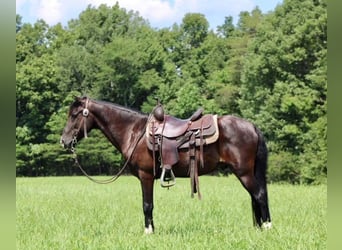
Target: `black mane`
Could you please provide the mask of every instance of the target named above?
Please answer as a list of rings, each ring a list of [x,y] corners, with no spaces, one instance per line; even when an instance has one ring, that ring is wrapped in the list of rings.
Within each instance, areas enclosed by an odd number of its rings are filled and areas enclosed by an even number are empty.
[[[119,104],[116,104],[108,101],[98,100],[91,100],[94,101],[96,103],[104,105],[111,107],[116,110],[119,110],[125,112],[130,113],[134,115],[144,116],[148,116],[149,115],[140,111],[129,107],[125,107]]]

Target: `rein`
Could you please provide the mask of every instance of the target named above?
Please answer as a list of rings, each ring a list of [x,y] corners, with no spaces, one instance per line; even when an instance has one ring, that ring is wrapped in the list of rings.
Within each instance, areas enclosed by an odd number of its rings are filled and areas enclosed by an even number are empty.
[[[78,160],[75,147],[73,146],[77,144],[76,134],[77,136],[81,126],[81,122],[79,128],[77,132],[73,139],[71,150],[75,163],[75,164],[88,179],[98,184],[108,184],[113,182],[119,178],[122,174],[128,165],[128,164],[132,157],[135,151],[139,141],[141,140],[145,133],[146,127],[148,123],[148,121],[147,121],[144,128],[134,144],[134,146],[129,155],[123,166],[117,174],[108,179],[104,180],[99,180],[95,179],[88,175],[84,169],[83,169]],[[84,137],[87,138],[86,122],[85,120],[88,116],[89,115],[89,111],[87,107],[88,101],[87,99],[86,106],[85,108],[84,108],[82,113],[83,117],[84,133]]]
[[[131,157],[127,159],[127,160],[124,165],[116,175],[108,179],[104,180],[99,180],[95,179],[88,175],[84,169],[83,169],[78,160],[77,155],[75,151],[75,149],[72,150],[73,154],[73,157],[77,166],[86,177],[90,180],[98,184],[108,184],[113,182],[119,178],[127,166],[128,163]]]

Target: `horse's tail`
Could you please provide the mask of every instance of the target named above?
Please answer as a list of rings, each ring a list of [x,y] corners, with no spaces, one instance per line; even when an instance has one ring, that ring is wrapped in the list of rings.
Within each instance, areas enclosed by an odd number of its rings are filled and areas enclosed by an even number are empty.
[[[257,151],[255,161],[254,175],[259,185],[260,190],[259,195],[259,200],[252,200],[252,206],[254,214],[253,215],[254,223],[256,226],[256,222],[260,227],[271,228],[271,220],[268,203],[267,180],[268,151],[264,137],[259,129],[255,127],[255,130],[258,136],[258,140]]]
[[[255,130],[258,136],[258,143],[256,156],[255,163],[255,167],[254,171],[255,177],[260,185],[263,187],[261,188],[266,188],[267,176],[266,178],[267,173],[268,157],[268,151],[264,137],[261,131],[256,127],[255,126]]]

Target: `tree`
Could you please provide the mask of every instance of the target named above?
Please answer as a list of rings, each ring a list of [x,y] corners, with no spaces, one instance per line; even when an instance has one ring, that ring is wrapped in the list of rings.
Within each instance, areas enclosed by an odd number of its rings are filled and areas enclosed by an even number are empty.
[[[263,21],[254,41],[249,48],[249,53],[245,61],[242,77],[241,96],[239,102],[242,115],[253,120],[261,127],[269,141],[271,151],[275,153],[286,152],[293,156],[293,165],[285,167],[293,168],[298,175],[297,179],[304,182],[313,182],[303,175],[311,171],[301,169],[302,158],[308,160],[311,156],[315,158],[309,161],[314,163],[311,167],[319,162],[320,170],[314,171],[325,174],[326,170],[326,136],[324,130],[324,126],[326,118],[326,61],[327,41],[326,30],[327,26],[326,17],[326,3],[322,1],[309,1],[289,0],[277,7],[274,13],[270,15]],[[319,141],[307,140],[312,136]],[[320,149],[310,144],[320,144]],[[313,149],[320,150],[313,153]],[[319,140],[318,134],[322,135]]]
[[[159,84],[163,82],[161,76],[163,73],[163,59],[164,57],[162,49],[154,37],[153,31],[143,28],[139,31],[145,33],[140,37],[135,38],[125,37],[120,37],[116,38],[104,48],[101,59],[102,63],[98,64],[100,69],[97,78],[98,84],[96,88],[98,96],[105,99],[128,106],[139,108],[146,99],[147,95],[155,90]]]
[[[17,34],[20,30],[22,26],[22,17],[20,15],[16,14],[16,32]]]
[[[231,36],[232,36],[235,30],[235,27],[233,23],[233,17],[231,16],[227,16],[229,17],[225,17],[225,20],[223,25],[217,27],[217,31],[219,35],[224,36],[222,37],[227,38]]]
[[[183,32],[184,40],[186,46],[190,46],[196,48],[200,46],[201,44],[205,39],[208,33],[209,25],[209,24],[204,15],[199,13],[189,13],[184,16],[184,17],[182,21],[181,28]]]
[[[22,127],[26,126],[30,129],[33,142],[41,142],[46,135],[46,132],[43,128],[51,113],[58,107],[60,99],[58,92],[58,84],[56,80],[56,69],[55,58],[48,45],[47,31],[49,27],[44,21],[38,21],[33,27],[30,25],[24,25],[17,34],[17,41],[16,88],[16,122],[17,126]]]

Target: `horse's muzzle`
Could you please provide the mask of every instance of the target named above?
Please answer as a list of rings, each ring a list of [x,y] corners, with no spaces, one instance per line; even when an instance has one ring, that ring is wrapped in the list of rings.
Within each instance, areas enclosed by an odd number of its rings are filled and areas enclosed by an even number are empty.
[[[64,140],[62,136],[60,139],[60,144],[63,148],[67,148],[68,146]]]
[[[64,136],[61,136],[60,140],[60,144],[63,148],[68,149],[72,148],[74,146],[75,142],[74,138],[73,140],[71,140],[67,141],[67,140],[62,137]]]

